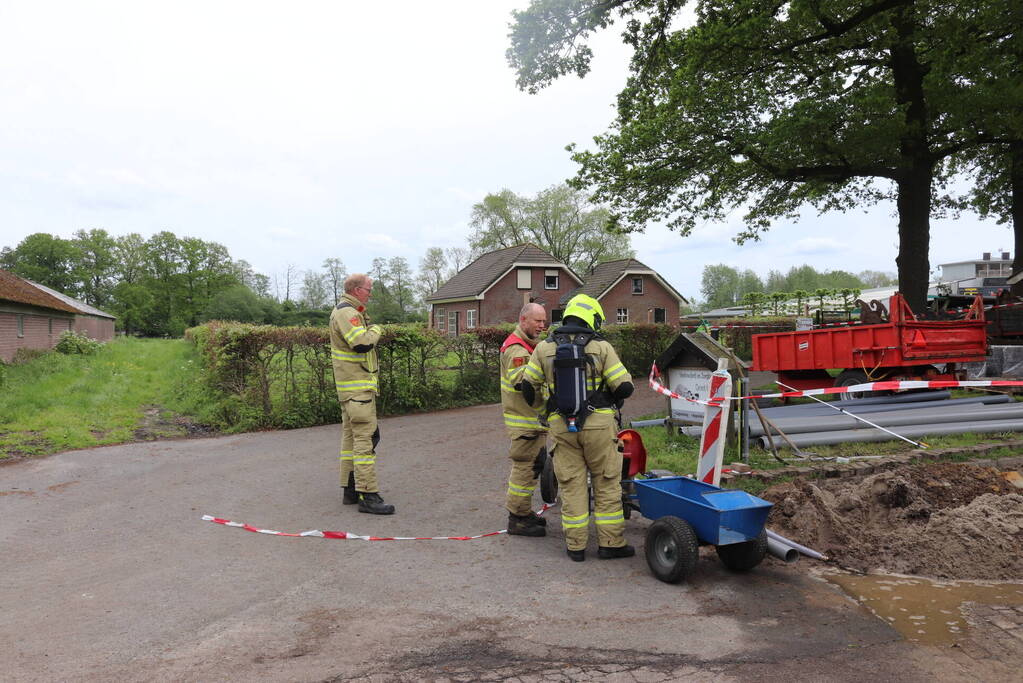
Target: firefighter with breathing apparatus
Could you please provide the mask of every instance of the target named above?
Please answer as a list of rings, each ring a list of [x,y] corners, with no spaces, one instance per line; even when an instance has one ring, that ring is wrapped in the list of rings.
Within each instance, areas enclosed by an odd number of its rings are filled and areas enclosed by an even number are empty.
[[[621,485],[622,455],[618,448],[615,411],[634,390],[631,377],[612,346],[597,333],[604,318],[602,307],[593,297],[580,294],[570,300],[564,312],[562,325],[536,346],[523,372],[520,390],[527,402],[535,406],[542,401],[545,387],[550,396],[548,404],[550,431],[554,439],[554,469],[561,492],[561,515],[568,556],[574,561],[584,561],[590,522],[587,473],[593,490],[594,516],[598,542],[598,559],[632,557],[636,550],[625,542]]]

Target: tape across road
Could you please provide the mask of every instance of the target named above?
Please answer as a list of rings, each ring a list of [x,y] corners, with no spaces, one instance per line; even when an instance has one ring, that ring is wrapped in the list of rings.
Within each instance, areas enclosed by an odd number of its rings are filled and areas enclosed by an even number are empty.
[[[1023,387],[1023,380],[978,380],[902,381],[880,381],[840,387],[830,387],[798,391],[791,391],[768,394],[723,397],[708,401],[703,401],[682,396],[665,387],[659,382],[660,374],[655,363],[649,377],[649,384],[652,390],[675,399],[682,399],[696,404],[715,406],[726,400],[735,400],[769,398],[790,398],[854,392],[879,391],[897,391],[915,389],[979,388],[984,387]]]
[[[202,520],[261,534],[289,537],[307,537],[348,540],[379,541],[434,541],[443,540],[466,541],[506,534],[507,529],[469,536],[419,537],[390,537],[361,535],[350,532],[340,531],[312,530],[301,532],[285,532],[255,527],[251,525],[203,514]],[[537,514],[541,515],[553,506],[545,503]]]

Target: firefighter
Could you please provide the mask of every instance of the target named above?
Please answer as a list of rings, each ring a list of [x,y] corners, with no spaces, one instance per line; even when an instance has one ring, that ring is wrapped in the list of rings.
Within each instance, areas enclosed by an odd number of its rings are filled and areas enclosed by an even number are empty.
[[[617,432],[614,411],[634,392],[631,377],[611,345],[596,333],[605,317],[598,301],[586,295],[577,295],[568,302],[561,325],[536,347],[523,373],[522,395],[531,405],[535,405],[544,388],[551,394],[550,405],[558,407],[549,414],[550,431],[555,441],[554,470],[560,485],[562,504],[561,515],[568,556],[574,561],[584,561],[589,534],[589,505],[587,473],[593,490],[594,519],[598,544],[598,559],[631,558],[636,550],[625,542],[621,491],[622,455],[617,446]],[[581,372],[586,390],[582,409],[565,415],[558,391],[568,392],[568,387],[559,386],[556,376],[567,385],[567,371]],[[567,342],[583,346],[580,358],[574,361],[554,361],[557,350]]]
[[[379,440],[375,401],[378,390],[378,362],[376,346],[382,333],[380,325],[370,325],[364,308],[372,293],[373,280],[365,274],[357,273],[347,277],[344,282],[344,294],[332,312],[329,325],[332,361],[335,383],[342,410],[342,434],[340,460],[340,481],[343,488],[342,503],[348,505],[357,503],[359,512],[383,515],[394,514],[394,505],[384,503],[379,493],[375,464],[376,455],[375,448]]]
[[[507,529],[508,534],[538,537],[546,536],[546,521],[532,510],[532,497],[539,468],[543,466],[539,458],[546,445],[546,424],[541,422],[536,410],[526,403],[516,386],[521,383],[523,372],[546,324],[546,312],[543,306],[529,302],[521,309],[518,325],[502,344],[500,360],[502,411],[507,434],[511,441],[509,455],[511,462],[506,500],[506,505],[509,515]]]

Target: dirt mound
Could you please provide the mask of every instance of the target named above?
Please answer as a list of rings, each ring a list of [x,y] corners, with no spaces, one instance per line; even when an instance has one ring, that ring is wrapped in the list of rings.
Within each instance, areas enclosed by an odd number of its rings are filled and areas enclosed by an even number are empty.
[[[1019,579],[1023,574],[1023,496],[994,469],[956,463],[941,463],[915,466],[901,466],[859,479],[798,480],[772,487],[761,496],[775,504],[768,523],[771,530],[828,555],[842,565],[861,570],[876,570],[952,579]]]

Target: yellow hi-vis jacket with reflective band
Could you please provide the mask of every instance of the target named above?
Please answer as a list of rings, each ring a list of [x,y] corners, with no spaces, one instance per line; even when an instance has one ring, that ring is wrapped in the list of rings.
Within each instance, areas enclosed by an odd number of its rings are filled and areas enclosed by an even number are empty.
[[[521,393],[514,388],[522,379],[522,375],[532,352],[520,343],[509,343],[506,339],[507,345],[500,358],[502,411],[505,425],[510,436],[514,438],[526,432],[546,431],[546,426],[540,422],[537,411],[527,404]],[[536,340],[528,338],[517,325],[512,334],[522,340],[535,346]]]
[[[378,389],[378,362],[376,346],[382,333],[380,325],[369,325],[363,304],[346,292],[332,312],[329,327],[332,363],[336,387],[341,401],[368,392],[376,393]]]
[[[621,383],[633,381],[611,344],[603,339],[593,339],[585,346],[584,351],[593,361],[593,377],[588,373],[588,393],[600,388],[602,381],[608,391],[614,391]],[[553,366],[557,345],[550,337],[536,347],[523,373],[523,380],[531,383],[537,391],[538,397],[543,391],[554,395],[554,370]],[[585,419],[582,429],[594,429],[615,426],[614,408],[597,408]],[[548,418],[551,431],[560,432],[567,432],[567,426],[562,416],[556,412],[551,412]]]

